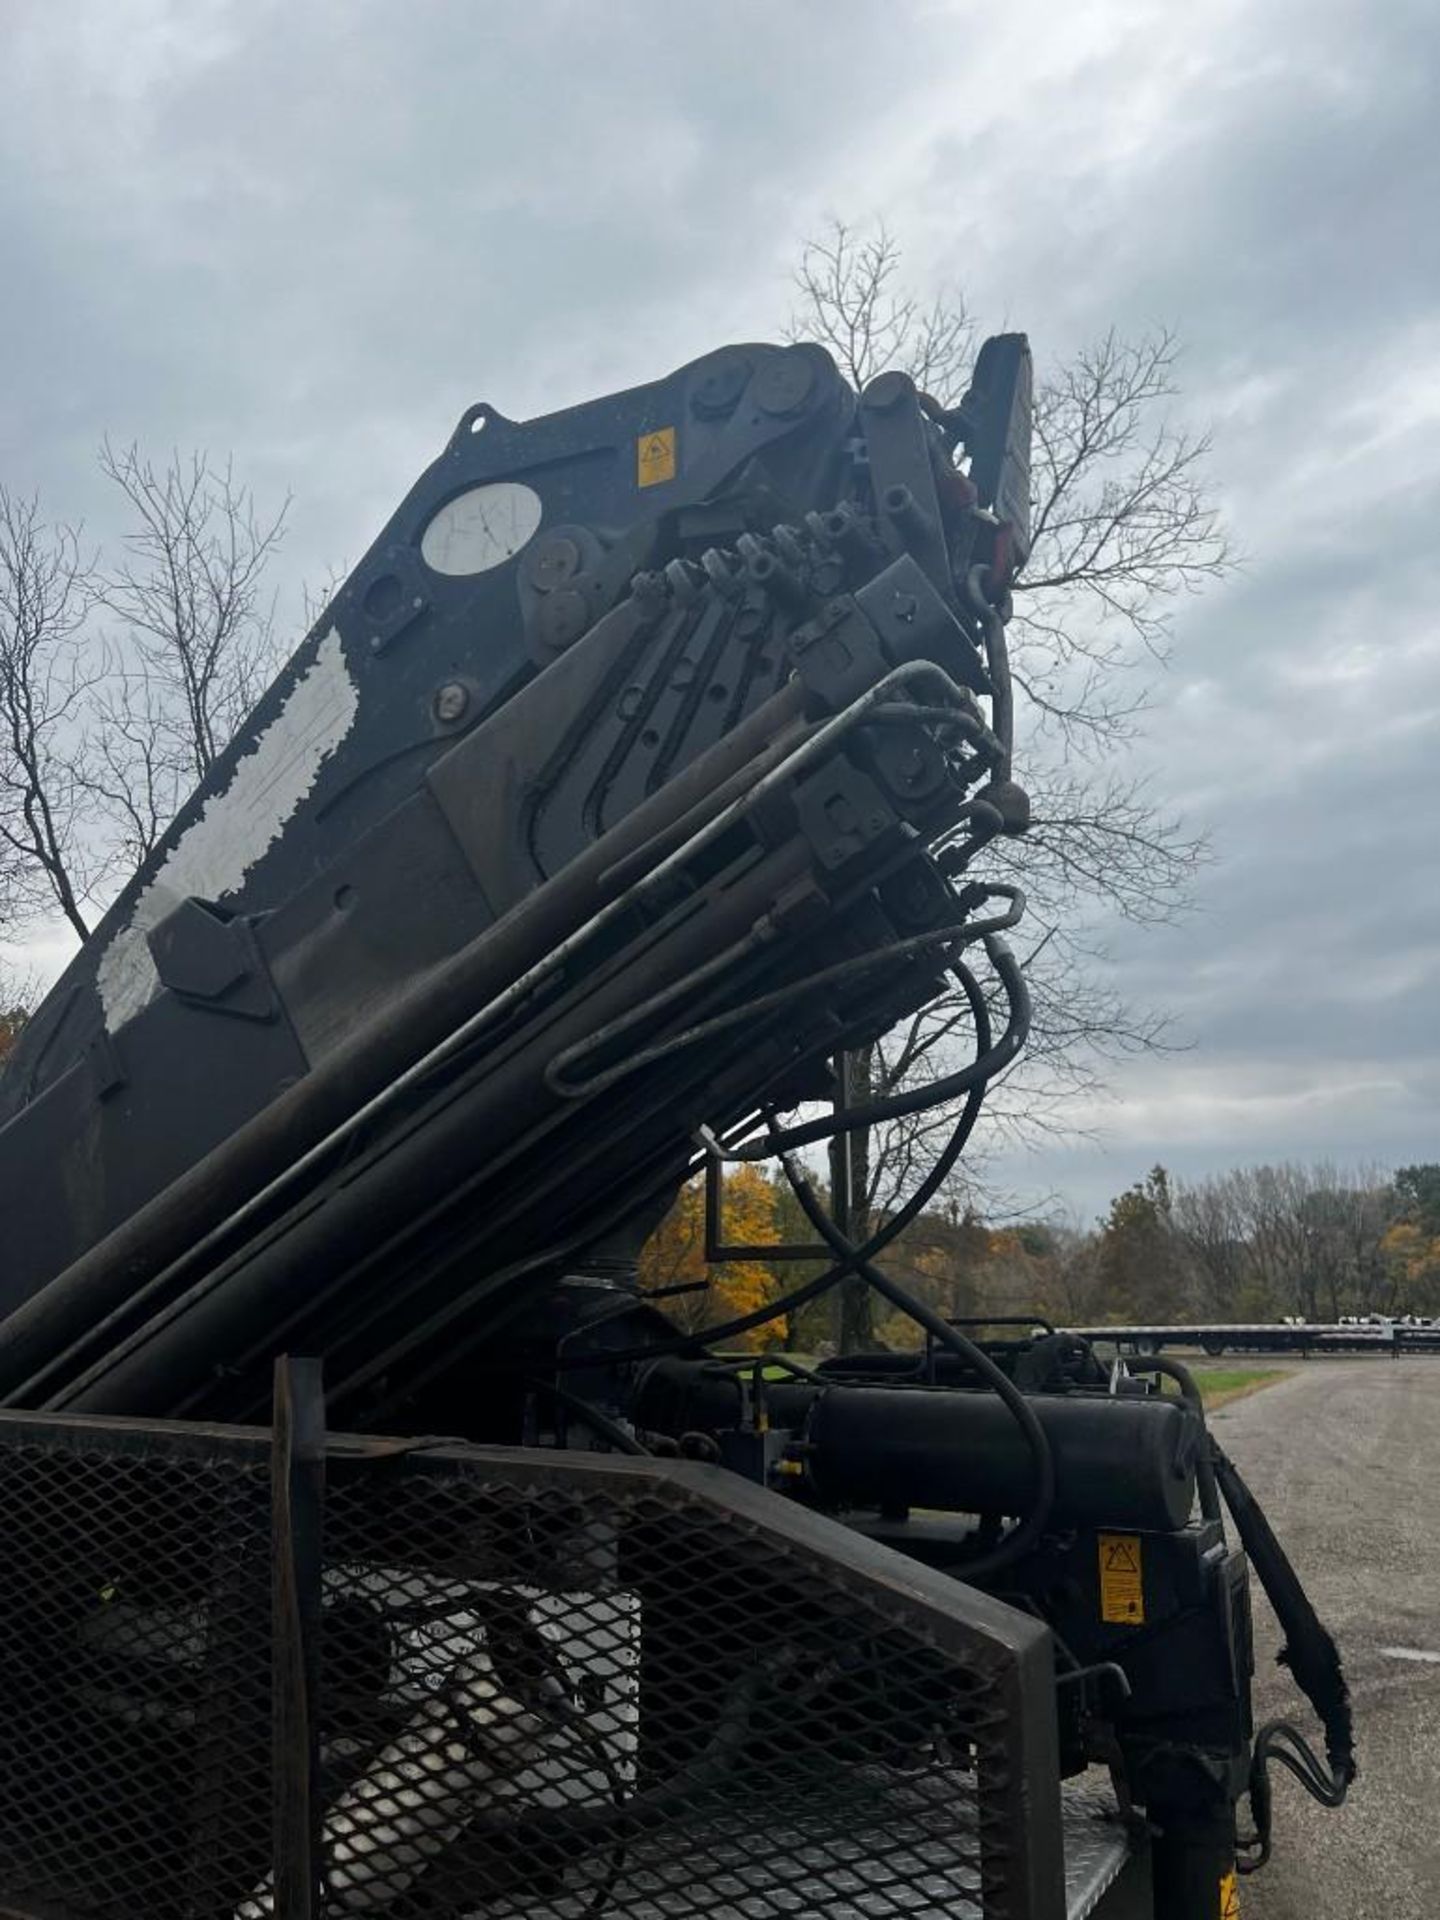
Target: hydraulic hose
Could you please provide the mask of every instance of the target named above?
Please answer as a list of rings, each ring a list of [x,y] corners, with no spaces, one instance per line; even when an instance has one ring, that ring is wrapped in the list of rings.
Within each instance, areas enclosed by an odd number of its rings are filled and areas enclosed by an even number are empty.
[[[593,1350],[559,1358],[556,1364],[561,1369],[593,1366],[599,1357],[611,1365],[639,1363],[723,1344],[821,1298],[855,1269],[849,1257],[796,1289],[743,1315],[704,1330],[598,1354]],[[929,1173],[906,1202],[857,1250],[856,1256],[871,1259],[894,1240],[920,1214],[954,1168],[969,1141],[983,1105],[989,1081],[981,1081],[970,1090],[956,1126]],[[977,1058],[990,1051],[992,1028],[984,995],[972,971],[963,962],[954,962],[951,971],[963,990],[974,1022]]]
[[[976,1084],[988,1084],[1016,1058],[1029,1032],[1031,1012],[1029,992],[1019,963],[1007,945],[991,934],[983,940],[989,958],[1006,991],[1009,1011],[1006,1028],[995,1045],[962,1069],[917,1088],[833,1113],[831,1117],[773,1133],[768,1139],[737,1149],[732,1158],[759,1159],[929,1109],[969,1092]]]
[[[1034,1547],[1042,1532],[1055,1498],[1055,1469],[1048,1439],[1029,1401],[984,1350],[898,1282],[885,1274],[839,1230],[817,1199],[803,1169],[789,1154],[780,1154],[781,1164],[797,1199],[813,1227],[871,1288],[909,1317],[934,1339],[965,1359],[987,1381],[1014,1416],[1023,1433],[1035,1464],[1035,1491],[1030,1511],[993,1551],[957,1569],[957,1576],[970,1580],[988,1577],[1013,1563]]]
[[[1357,1773],[1350,1699],[1336,1643],[1321,1621],[1259,1504],[1231,1460],[1212,1439],[1211,1445],[1216,1479],[1244,1546],[1286,1637],[1281,1656],[1324,1727],[1328,1765],[1322,1762],[1296,1728],[1281,1720],[1270,1721],[1256,1734],[1249,1785],[1251,1809],[1256,1831],[1240,1870],[1253,1873],[1268,1860],[1270,1845],[1271,1787],[1267,1771],[1273,1761],[1285,1766],[1317,1801],[1332,1808],[1342,1804]]]

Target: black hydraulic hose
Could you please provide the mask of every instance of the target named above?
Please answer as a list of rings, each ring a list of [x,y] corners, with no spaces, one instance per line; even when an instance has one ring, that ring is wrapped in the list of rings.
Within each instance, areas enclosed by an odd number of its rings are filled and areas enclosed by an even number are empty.
[[[1009,1010],[1006,1028],[995,1045],[962,1069],[917,1088],[833,1113],[831,1117],[773,1133],[768,1139],[737,1148],[731,1158],[756,1160],[929,1109],[969,1091],[975,1084],[987,1084],[1013,1061],[1028,1036],[1031,1016],[1030,995],[1019,963],[1005,942],[988,935],[982,944],[1006,992]]]
[[[794,1311],[824,1295],[855,1269],[849,1258],[787,1294],[730,1321],[689,1334],[617,1350],[588,1349],[583,1354],[563,1356],[555,1364],[560,1368],[593,1367],[599,1360],[612,1365],[638,1363],[720,1345]],[[973,1087],[950,1138],[928,1174],[910,1198],[856,1251],[860,1257],[871,1258],[894,1240],[926,1206],[953,1169],[967,1145],[983,1105],[987,1083]],[[984,995],[970,968],[958,961],[950,968],[965,994],[975,1026],[977,1056],[990,1049],[992,1029]]]
[[[1263,1511],[1232,1461],[1212,1438],[1210,1442],[1215,1476],[1246,1552],[1259,1577],[1286,1639],[1279,1660],[1287,1665],[1324,1727],[1328,1768],[1296,1729],[1284,1720],[1268,1722],[1255,1738],[1249,1785],[1251,1808],[1256,1830],[1251,1858],[1241,1861],[1241,1871],[1256,1871],[1269,1855],[1271,1789],[1267,1771],[1272,1761],[1285,1765],[1319,1803],[1338,1808],[1357,1774],[1350,1698],[1337,1647],[1321,1621]]]
[[[961,919],[840,962],[711,1017],[636,1053],[581,1082],[567,1077],[574,1063],[604,1049],[678,999],[684,998],[764,943],[754,930],[746,939],[556,1056],[545,1069],[546,1082],[563,1097],[589,1098],[648,1066],[739,1025],[747,1025],[793,1003],[811,998],[818,990],[839,985],[930,951],[976,944],[1015,925],[1024,912],[1024,892],[1008,884],[987,884],[982,891],[1009,898],[1007,911],[981,921]]]
[[[1335,1642],[1322,1623],[1260,1506],[1233,1463],[1213,1439],[1211,1443],[1216,1477],[1246,1552],[1255,1567],[1287,1641],[1282,1657],[1323,1723],[1332,1773],[1346,1783],[1354,1777],[1353,1731],[1348,1691]]]
[[[851,1270],[849,1265],[837,1266],[777,1299],[732,1320],[691,1333],[678,1334],[673,1337],[613,1350],[591,1346],[582,1353],[559,1356],[554,1363],[558,1370],[593,1369],[598,1365],[630,1365],[707,1348],[736,1338],[813,1302],[832,1288]]]
[[[1254,1833],[1238,1840],[1237,1866],[1242,1875],[1257,1872],[1268,1862],[1271,1852],[1273,1793],[1269,1770],[1273,1763],[1284,1766],[1319,1804],[1334,1809],[1345,1803],[1349,1781],[1332,1773],[1303,1736],[1291,1723],[1276,1719],[1262,1725],[1255,1737],[1248,1789]]]
[[[970,1580],[987,1577],[1010,1565],[1036,1545],[1055,1500],[1055,1475],[1053,1455],[1046,1434],[1027,1398],[984,1350],[897,1281],[881,1271],[838,1228],[817,1199],[802,1167],[789,1154],[780,1154],[781,1164],[794,1194],[810,1222],[838,1255],[843,1256],[874,1291],[918,1324],[931,1337],[969,1362],[995,1391],[1019,1424],[1035,1463],[1035,1495],[1029,1512],[994,1550],[956,1569],[957,1576]]]
[[[1143,1356],[1128,1363],[1131,1372],[1152,1372],[1175,1380],[1185,1401],[1199,1421],[1202,1436],[1200,1453],[1197,1462],[1197,1482],[1202,1517],[1208,1521],[1222,1518],[1212,1450],[1201,1392],[1189,1368],[1168,1356]]]

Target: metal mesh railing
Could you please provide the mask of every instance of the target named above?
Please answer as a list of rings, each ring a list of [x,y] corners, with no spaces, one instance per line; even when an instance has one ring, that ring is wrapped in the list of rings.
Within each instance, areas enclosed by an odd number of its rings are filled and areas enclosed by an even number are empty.
[[[51,1920],[254,1920],[360,1915],[436,1920],[747,1920],[1039,1916],[1063,1910],[1044,1636],[1018,1616],[715,1469],[573,1455],[335,1440],[325,1454],[322,1528],[271,1499],[269,1436],[252,1432],[0,1417],[0,1654],[6,1674],[0,1757],[0,1908]]]
[[[109,1449],[103,1436],[73,1432],[13,1441],[0,1435],[0,1904],[28,1914],[142,1920],[224,1912],[241,1898],[270,1852],[270,1478],[264,1454],[206,1459]]]

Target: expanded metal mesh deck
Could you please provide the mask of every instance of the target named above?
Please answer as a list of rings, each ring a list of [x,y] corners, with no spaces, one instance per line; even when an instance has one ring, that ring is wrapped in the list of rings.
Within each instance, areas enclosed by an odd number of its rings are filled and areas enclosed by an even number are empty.
[[[800,1914],[871,1920],[930,1915],[1046,1920],[1065,1911],[1047,1638],[1035,1623],[720,1471],[686,1464],[337,1439],[308,1467],[261,1432],[0,1415],[0,1908],[46,1920],[253,1920],[350,1915],[426,1920],[778,1920]]]

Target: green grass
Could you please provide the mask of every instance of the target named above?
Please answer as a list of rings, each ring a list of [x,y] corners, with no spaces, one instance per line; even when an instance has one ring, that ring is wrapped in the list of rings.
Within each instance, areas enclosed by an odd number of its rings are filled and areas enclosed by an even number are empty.
[[[1260,1390],[1285,1376],[1284,1370],[1271,1368],[1199,1368],[1192,1371],[1206,1408],[1211,1409]],[[1165,1380],[1166,1391],[1179,1392],[1173,1381]]]

